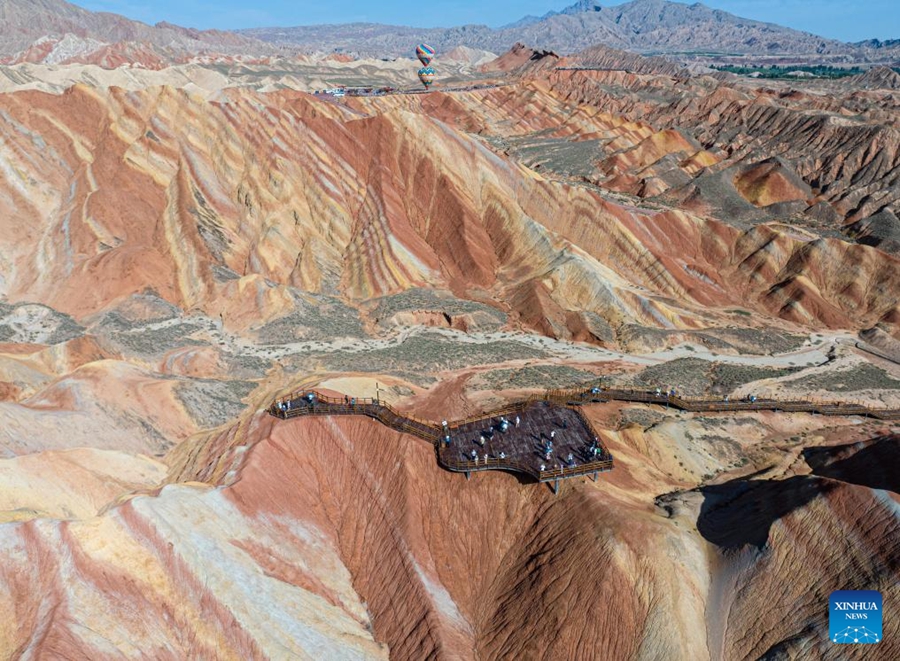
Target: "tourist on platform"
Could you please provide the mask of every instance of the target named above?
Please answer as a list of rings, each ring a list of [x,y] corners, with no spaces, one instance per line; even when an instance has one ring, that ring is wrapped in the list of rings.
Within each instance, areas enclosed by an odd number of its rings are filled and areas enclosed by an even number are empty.
[[[486,442],[486,440],[483,434],[480,434],[479,439],[479,445],[482,447],[484,447]]]
[[[551,442],[555,437],[556,433],[556,430],[551,430],[550,435]]]
[[[499,457],[501,460],[506,458],[505,452],[501,451]]]

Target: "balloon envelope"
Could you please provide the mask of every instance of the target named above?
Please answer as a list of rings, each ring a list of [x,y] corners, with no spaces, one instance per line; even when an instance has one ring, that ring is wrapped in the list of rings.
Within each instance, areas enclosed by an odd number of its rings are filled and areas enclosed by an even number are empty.
[[[419,69],[418,76],[420,80],[427,89],[433,82],[435,77],[435,70],[431,67],[426,67]]]
[[[416,54],[418,58],[426,68],[430,63],[435,55],[434,49],[423,43],[416,48]]]

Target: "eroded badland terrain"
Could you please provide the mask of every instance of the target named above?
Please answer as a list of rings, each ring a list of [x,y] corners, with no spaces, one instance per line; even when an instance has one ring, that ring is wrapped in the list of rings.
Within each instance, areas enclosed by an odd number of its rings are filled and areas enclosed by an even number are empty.
[[[330,85],[412,86],[413,62],[319,58],[180,64],[150,69],[20,63],[0,67],[0,657],[14,659],[363,659],[658,659],[847,658],[848,650],[827,642],[827,597],[835,589],[878,589],[887,605],[900,603],[900,420],[774,412],[686,413],[659,406],[613,402],[582,407],[617,461],[611,473],[566,481],[559,494],[512,473],[453,474],[440,468],[429,443],[358,416],[278,420],[264,412],[275,398],[306,387],[353,397],[379,397],[401,411],[433,421],[470,417],[539,391],[596,382],[694,395],[840,401],[900,410],[900,76],[886,68],[835,81],[764,81],[707,73],[599,47],[563,58],[519,46],[497,59],[460,49],[432,91],[337,98],[309,93]],[[884,640],[868,658],[900,658],[899,619],[885,614]]]

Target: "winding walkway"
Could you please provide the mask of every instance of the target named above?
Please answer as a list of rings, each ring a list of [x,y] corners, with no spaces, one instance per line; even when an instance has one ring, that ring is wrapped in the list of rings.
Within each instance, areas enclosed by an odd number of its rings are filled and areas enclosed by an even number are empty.
[[[554,490],[558,490],[560,480],[585,475],[594,476],[613,468],[613,456],[599,443],[601,437],[580,410],[583,405],[614,401],[654,404],[685,411],[703,413],[726,413],[748,411],[798,412],[835,416],[864,416],[884,420],[900,420],[900,409],[877,409],[851,403],[764,399],[727,401],[721,398],[688,397],[645,390],[612,388],[591,385],[567,390],[548,390],[500,409],[466,419],[444,423],[425,421],[399,412],[378,399],[341,398],[329,397],[313,390],[298,392],[276,400],[268,410],[271,415],[284,419],[312,415],[364,415],[396,430],[422,438],[434,446],[439,465],[448,470],[467,474],[487,470],[502,470],[527,474],[539,482],[553,482]],[[545,454],[550,440],[554,442],[551,454]]]

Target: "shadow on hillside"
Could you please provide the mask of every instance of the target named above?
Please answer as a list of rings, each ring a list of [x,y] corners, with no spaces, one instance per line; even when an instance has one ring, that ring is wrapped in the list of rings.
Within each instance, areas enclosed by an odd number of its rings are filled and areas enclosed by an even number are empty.
[[[697,524],[698,530],[706,540],[724,549],[737,549],[749,544],[761,548],[767,543],[771,526],[775,521],[804,506],[820,495],[827,493],[836,486],[816,477],[808,476],[797,476],[778,481],[737,479],[724,484],[707,486],[700,489],[704,498]]]
[[[900,435],[894,434],[852,444],[839,446],[808,448],[803,451],[803,457],[815,475],[875,489],[883,489],[900,494]]]

